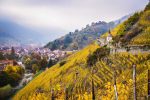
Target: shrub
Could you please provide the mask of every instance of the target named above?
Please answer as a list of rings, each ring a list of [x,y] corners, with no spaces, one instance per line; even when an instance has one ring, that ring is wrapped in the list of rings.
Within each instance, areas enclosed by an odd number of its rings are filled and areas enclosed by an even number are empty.
[[[1,73],[0,71],[0,87],[2,87],[8,84],[10,76],[9,78],[9,76],[6,72],[2,71]]]
[[[22,77],[23,73],[24,73],[24,69],[22,67],[18,66],[10,66],[10,65],[6,67],[3,72],[0,73],[0,86],[3,86],[9,84],[12,86],[17,86]]]
[[[18,84],[21,79],[21,75],[20,75],[16,73],[11,73],[13,74],[9,74],[10,79],[9,80],[9,84],[14,87],[18,85]]]
[[[64,65],[65,63],[66,65],[66,61],[62,61],[59,63],[60,67]]]
[[[37,64],[33,64],[32,66],[32,70],[34,74],[35,73],[39,71],[39,68]]]
[[[92,66],[95,65],[96,62],[105,56],[106,56],[110,53],[110,49],[109,49],[105,47],[101,48],[98,48],[91,56],[91,54],[88,56],[87,63],[88,66]]]

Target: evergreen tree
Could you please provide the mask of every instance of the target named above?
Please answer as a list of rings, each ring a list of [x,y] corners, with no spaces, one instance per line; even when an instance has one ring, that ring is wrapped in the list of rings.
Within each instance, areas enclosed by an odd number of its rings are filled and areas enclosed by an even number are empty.
[[[10,59],[13,60],[17,59],[16,58],[15,54],[15,50],[13,46],[11,49]]]

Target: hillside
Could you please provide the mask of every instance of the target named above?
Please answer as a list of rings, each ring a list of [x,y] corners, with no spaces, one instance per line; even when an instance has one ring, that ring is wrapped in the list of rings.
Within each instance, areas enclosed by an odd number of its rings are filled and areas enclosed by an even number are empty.
[[[144,54],[134,55],[126,53],[121,53],[114,55],[110,55],[106,57],[109,60],[101,60],[96,62],[94,66],[87,66],[87,61],[89,53],[90,55],[94,51],[99,47],[95,45],[90,45],[84,49],[72,55],[63,61],[67,61],[64,65],[60,65],[60,63],[59,63],[52,67],[48,70],[44,72],[32,81],[24,88],[15,95],[14,100],[29,100],[33,99],[38,100],[36,99],[43,100],[47,100],[52,97],[51,96],[51,89],[55,89],[54,90],[55,95],[58,100],[64,100],[65,96],[65,88],[69,89],[68,90],[68,98],[71,99],[79,98],[77,99],[82,100],[81,98],[83,98],[87,100],[90,100],[92,96],[91,97],[92,85],[92,76],[91,69],[93,69],[97,70],[93,75],[93,79],[95,88],[96,98],[108,99],[109,100],[113,98],[114,98],[113,78],[113,74],[114,70],[115,70],[117,77],[117,84],[118,88],[119,98],[126,98],[125,100],[131,99],[133,94],[132,91],[132,81],[133,83],[132,76],[132,66],[136,61],[137,71],[137,86],[138,96],[146,96],[147,94],[147,71],[148,65],[150,68],[150,54]],[[113,62],[110,66],[109,62]]]
[[[60,38],[48,43],[48,44],[44,47],[49,48],[52,50],[58,49],[63,50],[76,50],[81,49],[85,47],[102,34],[106,32],[110,29],[114,28],[117,25],[123,22],[132,15],[128,15],[126,16],[125,16],[115,21],[114,21],[107,23],[103,21],[95,22],[97,23],[92,23],[91,25],[87,25],[86,27],[81,30],[75,30],[75,32],[71,32],[68,34]]]
[[[133,15],[126,21],[119,25],[115,28],[112,31],[111,29],[111,34],[112,34],[114,39],[114,43],[119,43],[119,42],[123,45],[149,45],[150,43],[150,17],[149,19],[150,13],[150,2],[145,9],[145,10],[141,12],[137,12]],[[106,37],[108,33],[104,34],[100,37]]]
[[[150,52],[146,53],[140,52],[137,54],[132,54],[128,52],[118,53],[113,54],[109,52],[110,48],[104,47],[99,47],[95,42],[85,48],[75,53],[70,56],[47,70],[34,79],[14,96],[13,100],[48,100],[53,97],[57,100],[90,100],[94,97],[98,100],[111,100],[115,99],[115,90],[114,86],[116,82],[116,89],[118,96],[118,100],[133,100],[133,66],[136,66],[136,84],[137,100],[146,100],[147,96],[148,89],[147,85],[148,75],[147,71],[150,67]],[[145,10],[141,13],[137,13],[132,16],[126,21],[115,28],[111,32],[114,38],[116,43],[119,42],[127,44],[132,45],[130,44],[138,45],[133,40],[141,39],[146,41],[147,43],[141,41],[140,43],[146,45],[150,45],[148,38],[144,34],[148,34],[149,37],[149,33],[145,33],[150,26],[149,23],[149,16],[148,19],[145,15],[149,14],[150,9],[150,2]],[[109,33],[105,33],[102,37],[104,37]]]

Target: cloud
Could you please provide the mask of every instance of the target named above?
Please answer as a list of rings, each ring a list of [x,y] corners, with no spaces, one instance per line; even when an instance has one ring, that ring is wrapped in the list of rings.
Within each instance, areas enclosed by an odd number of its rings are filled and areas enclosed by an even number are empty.
[[[52,29],[57,32],[63,33],[75,30],[75,29],[84,27],[85,25],[90,23],[94,21],[98,21],[103,20],[108,22],[114,20],[115,20],[123,16],[134,12],[143,9],[146,4],[147,4],[148,0],[1,0],[0,3],[0,16],[5,16],[11,19],[17,23],[20,24],[28,26],[34,28],[45,30]]]

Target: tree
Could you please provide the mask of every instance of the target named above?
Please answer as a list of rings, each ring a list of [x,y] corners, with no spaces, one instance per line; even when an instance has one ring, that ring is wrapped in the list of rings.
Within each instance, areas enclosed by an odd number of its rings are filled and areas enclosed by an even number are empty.
[[[71,37],[67,35],[64,39],[64,44],[68,44],[72,42],[72,38]]]
[[[51,59],[50,59],[47,65],[47,67],[50,67],[54,65],[55,64],[53,60]]]
[[[5,72],[4,71],[0,72],[0,87],[2,87],[8,84],[9,79],[9,75]]]
[[[3,71],[1,72],[0,73],[0,87],[5,86],[5,85],[10,84],[12,86],[17,86],[21,78],[21,75],[17,73],[10,73]]]
[[[10,80],[9,78],[9,83],[10,85],[15,87],[16,86],[18,85],[20,80],[21,80],[21,75],[17,73],[11,73],[10,75],[9,73]]]
[[[44,57],[45,58],[41,59],[40,64],[41,69],[43,69],[44,67],[44,70],[47,66],[48,62],[46,58]]]
[[[35,73],[39,71],[39,68],[37,64],[33,64],[32,66],[32,70],[34,74]]]
[[[5,60],[5,57],[3,53],[1,51],[0,53],[0,60]]]
[[[16,56],[14,47],[12,47],[11,50],[10,59],[14,60],[15,58],[16,60]]]
[[[12,86],[17,86],[22,77],[23,73],[24,73],[24,69],[22,67],[18,66],[7,66],[4,70],[6,74],[7,72],[8,77],[7,79],[8,81],[6,82]]]
[[[150,10],[150,0],[149,1],[149,2],[144,11]]]
[[[31,61],[30,57],[26,57],[28,56],[24,57],[23,62],[26,68],[28,69],[32,69]]]
[[[79,32],[78,28],[77,30],[76,28],[75,32]]]

